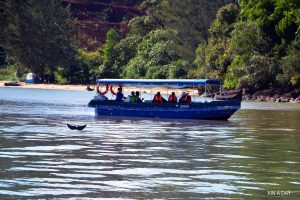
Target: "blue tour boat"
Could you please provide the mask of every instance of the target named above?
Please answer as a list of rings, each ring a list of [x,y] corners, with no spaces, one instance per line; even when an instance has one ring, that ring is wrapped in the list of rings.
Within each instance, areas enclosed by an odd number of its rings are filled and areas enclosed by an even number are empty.
[[[226,98],[226,95],[223,90],[221,83],[217,80],[201,79],[196,79],[192,80],[188,79],[97,79],[97,90],[98,96],[89,102],[88,106],[95,108],[96,115],[117,116],[145,117],[152,118],[166,118],[189,119],[201,119],[222,120],[226,120],[232,116],[241,106],[241,99],[232,99]],[[110,100],[104,95],[109,91],[114,95],[117,93],[113,89],[115,86],[120,87],[124,87],[128,86],[142,88],[164,88],[176,90],[177,89],[190,88],[197,89],[202,88],[206,96],[213,96],[213,89],[218,88],[220,94],[225,95],[225,98],[217,100],[212,97],[206,97],[202,102],[197,102],[195,97],[193,103],[154,103],[151,101],[144,101],[139,103],[121,102],[115,101],[114,99]],[[105,91],[101,91],[103,87]]]

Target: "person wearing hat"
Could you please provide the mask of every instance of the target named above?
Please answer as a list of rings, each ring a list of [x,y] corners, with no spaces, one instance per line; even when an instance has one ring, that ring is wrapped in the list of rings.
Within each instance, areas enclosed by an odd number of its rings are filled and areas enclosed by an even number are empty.
[[[182,92],[182,95],[180,99],[179,98],[179,103],[187,103],[191,104],[192,103],[191,96],[186,92]]]
[[[187,93],[186,92],[182,92],[182,94],[179,100],[179,103],[188,103],[186,101],[187,97]]]

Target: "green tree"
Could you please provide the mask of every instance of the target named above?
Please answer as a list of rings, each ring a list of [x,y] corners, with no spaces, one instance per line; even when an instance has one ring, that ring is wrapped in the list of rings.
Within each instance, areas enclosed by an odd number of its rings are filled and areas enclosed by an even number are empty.
[[[291,85],[297,88],[300,84],[300,35],[297,31],[297,35],[295,39],[290,46],[288,50],[288,55],[281,58],[280,62],[281,66],[282,72],[277,75],[277,80],[279,80],[284,86]],[[298,27],[298,32],[300,30]]]
[[[100,70],[99,76],[102,78],[116,78],[120,76],[120,66],[117,65],[116,61],[118,56],[116,48],[116,45],[119,40],[119,35],[117,31],[115,29],[111,28],[107,33],[106,35],[106,39],[105,43],[103,47],[103,56],[102,60],[103,62],[100,66],[99,68]]]
[[[115,64],[120,67],[120,72],[119,72],[121,76],[124,75],[123,70],[124,68],[132,58],[136,55],[137,49],[138,44],[142,41],[143,37],[139,35],[131,35],[133,36],[128,36],[120,41],[120,42],[116,44],[115,48],[118,56],[117,56]]]
[[[289,84],[293,86],[299,86],[300,84],[300,52],[294,54],[288,55],[282,58],[281,61],[282,73],[278,74],[277,76],[277,80],[279,80],[282,84],[283,85],[287,85]]]
[[[294,40],[297,29],[300,24],[300,1],[296,0],[263,0],[259,1],[255,0],[244,0],[240,2],[241,10],[241,17],[242,21],[253,22],[259,25],[258,26],[262,27],[263,32],[271,38],[271,43],[274,48],[274,54],[279,57],[285,56],[286,52],[287,46]]]
[[[161,20],[154,14],[157,7],[160,1],[144,1],[141,6],[145,10],[147,10],[147,16],[142,16],[136,17],[130,20],[128,24],[130,30],[126,37],[120,40],[115,46],[115,50],[118,56],[115,60],[115,64],[119,69],[119,75],[126,77],[124,70],[125,67],[131,59],[133,59],[136,55],[138,45],[142,42],[143,38],[147,36],[148,33],[152,31],[163,27]]]
[[[225,76],[224,86],[228,88],[245,88],[260,89],[264,89],[274,85],[276,81],[275,77],[279,70],[279,68],[276,59],[265,56],[259,55],[248,56],[250,54],[246,54],[242,56],[237,55],[234,59],[227,72]]]
[[[6,25],[6,21],[7,19],[4,13],[4,7],[5,3],[4,0],[0,0],[0,23],[1,21],[0,28],[0,43],[1,45],[3,43],[4,39],[4,29]],[[1,66],[5,64],[6,55],[3,48],[2,48],[0,44],[0,65]]]
[[[186,65],[181,63],[185,61],[177,61],[186,58],[186,55],[181,46],[182,42],[176,31],[170,30],[154,30],[149,33],[138,46],[136,56],[132,59],[129,62],[125,69],[125,77],[132,78],[167,78],[170,76],[174,76],[178,75],[182,77],[187,75],[183,73],[185,72],[173,68],[177,68],[180,66],[184,66]]]
[[[230,47],[230,52],[234,55],[238,55],[251,54],[249,55],[258,54],[262,54],[260,55],[266,54],[270,52],[270,48],[268,46],[269,40],[264,34],[260,28],[256,23],[250,22],[239,22],[234,25],[234,29],[231,33],[231,37],[229,42],[230,44],[229,49]]]
[[[146,11],[147,15],[138,17],[131,19],[129,23],[130,31],[125,38],[120,41],[116,46],[116,50],[119,56],[116,60],[115,64],[123,68],[123,77],[137,78],[144,77],[151,78],[155,77],[159,78],[176,77],[194,77],[195,73],[191,71],[194,67],[193,62],[195,54],[195,50],[199,42],[207,43],[209,35],[208,30],[209,25],[213,19],[216,11],[219,6],[224,4],[223,0],[212,1],[204,0],[206,1],[189,0],[185,1],[173,0],[165,0],[161,1],[155,0],[150,1],[144,1],[141,6]]]
[[[239,11],[238,7],[234,4],[228,4],[218,10],[216,19],[212,23],[210,30],[211,36],[209,40],[208,45],[204,46],[200,44],[196,52],[196,59],[194,62],[197,66],[198,75],[202,78],[216,78],[222,80],[226,72],[228,67],[231,63],[232,59],[229,49],[229,41],[230,35],[234,27],[234,22],[236,22],[238,18]]]
[[[100,50],[98,49],[94,51],[88,51],[83,49],[79,49],[77,54],[68,67],[59,67],[56,71],[56,77],[58,81],[63,82],[75,84],[80,83],[94,83],[97,78],[99,75],[99,67],[102,63],[102,58]]]
[[[69,7],[64,8],[60,0],[47,0],[43,1],[33,0],[22,1],[14,0],[7,1],[5,3],[5,13],[7,17],[7,24],[4,30],[4,41],[0,44],[5,50],[10,61],[15,63],[19,63],[23,66],[38,74],[43,78],[46,73],[54,74],[55,69],[59,66],[67,66],[70,62],[76,53],[76,46],[73,29],[69,20],[70,20],[70,14]]]
[[[224,0],[209,1],[211,0],[184,0],[186,1],[178,0],[162,0],[158,8],[157,12],[161,19],[163,23],[165,28],[177,30],[179,34],[191,48],[191,51],[193,51],[192,55],[194,55],[194,52],[200,42],[206,43],[207,45],[209,35],[208,30],[210,24],[214,18],[216,11],[220,6],[224,5]]]
[[[223,40],[230,36],[231,31],[234,29],[234,25],[238,20],[240,10],[239,9],[235,4],[230,3],[222,7],[217,11],[216,18],[212,23],[209,29],[209,31],[211,35],[211,42],[222,39]]]

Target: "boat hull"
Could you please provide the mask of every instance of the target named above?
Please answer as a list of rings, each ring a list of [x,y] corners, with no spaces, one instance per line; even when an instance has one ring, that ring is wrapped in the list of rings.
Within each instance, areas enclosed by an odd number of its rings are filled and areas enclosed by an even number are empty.
[[[101,116],[123,116],[147,118],[161,118],[184,119],[198,119],[221,120],[227,120],[239,109],[241,105],[241,101],[223,100],[225,101],[216,101],[199,103],[185,104],[163,104],[141,103],[131,104],[133,103],[118,103],[113,101],[95,102],[90,101],[89,106],[94,107],[96,115]]]

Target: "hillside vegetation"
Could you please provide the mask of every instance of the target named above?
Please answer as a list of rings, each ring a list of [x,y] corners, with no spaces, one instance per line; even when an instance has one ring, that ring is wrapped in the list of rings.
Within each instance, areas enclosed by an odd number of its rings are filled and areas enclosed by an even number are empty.
[[[1,22],[0,48],[4,49],[8,66],[17,70],[20,74],[30,71],[37,73],[45,80],[68,83],[94,83],[96,78],[213,78],[220,79],[227,88],[247,88],[256,90],[268,88],[276,88],[287,87],[291,89],[300,87],[300,19],[300,0],[252,0],[230,1],[218,0],[214,1],[206,0],[143,0],[111,1],[99,0],[91,1],[29,0],[20,2],[16,0],[1,0]]]

